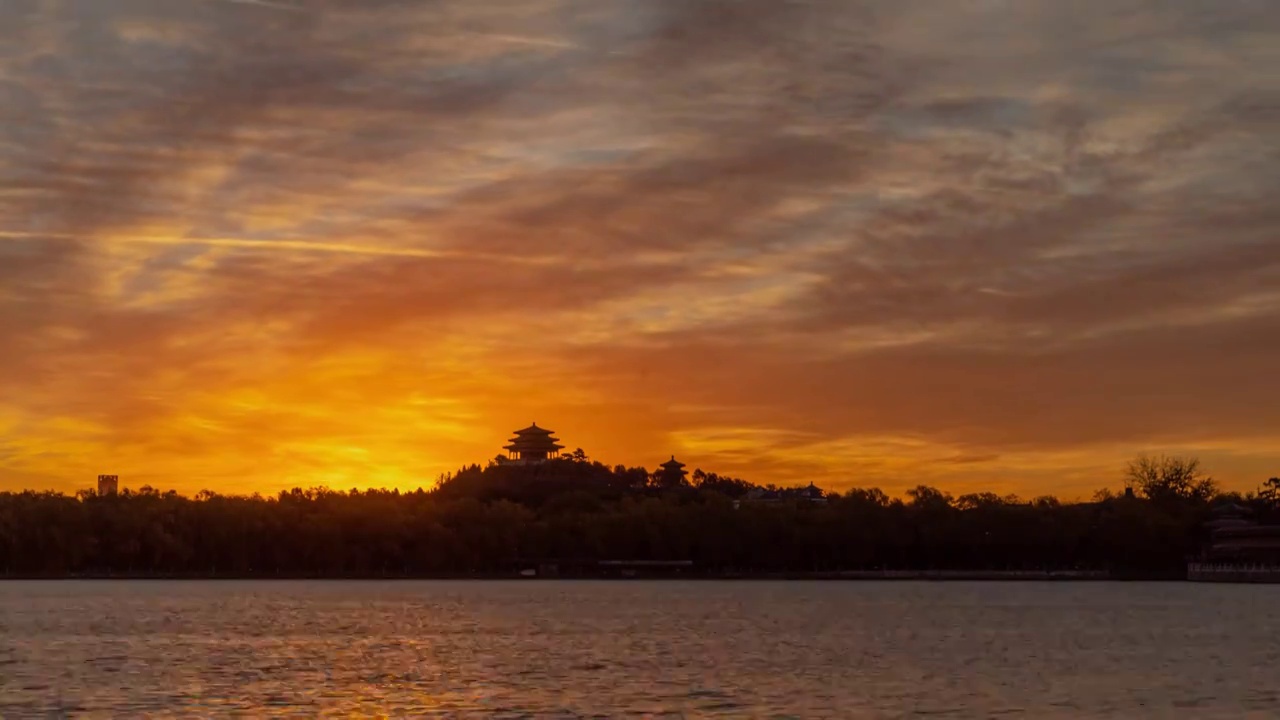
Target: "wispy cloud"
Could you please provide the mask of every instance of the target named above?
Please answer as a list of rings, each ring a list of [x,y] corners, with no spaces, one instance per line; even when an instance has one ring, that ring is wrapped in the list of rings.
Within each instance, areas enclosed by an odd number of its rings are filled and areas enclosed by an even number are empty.
[[[818,478],[830,484],[992,483],[1027,496],[1061,488],[1086,494],[1127,451],[1154,447],[1203,452],[1226,482],[1247,487],[1280,453],[1261,438],[1280,423],[1277,203],[1273,133],[1280,12],[1270,3],[1227,3],[1208,13],[1192,2],[956,4],[729,0],[519,0],[507,3],[398,0],[138,1],[0,4],[0,484],[79,485],[102,465],[164,485],[269,488],[300,482],[416,485],[457,464],[489,457],[509,429],[537,418],[601,459],[646,465],[680,451],[688,462],[769,479]]]
[[[296,12],[301,12],[306,9],[298,5],[279,2],[274,2],[267,0],[203,0],[207,2],[217,2],[242,5],[266,8],[276,10],[280,10]]]
[[[583,49],[582,45],[565,41],[528,36],[475,32],[463,32],[457,33],[458,37],[489,40],[501,43],[570,50]]]

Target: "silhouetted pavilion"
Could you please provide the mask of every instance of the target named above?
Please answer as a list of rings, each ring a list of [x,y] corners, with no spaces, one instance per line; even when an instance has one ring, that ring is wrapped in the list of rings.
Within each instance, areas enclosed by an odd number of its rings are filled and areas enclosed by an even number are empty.
[[[565,447],[557,443],[559,439],[553,436],[553,431],[538,427],[535,422],[529,427],[515,431],[514,436],[504,449],[508,451],[509,459],[529,463],[543,462],[550,458],[558,457],[559,453]]]
[[[687,474],[685,470],[685,464],[676,460],[673,455],[670,460],[664,463],[659,466],[658,476],[662,485],[668,487],[677,486],[683,484]]]

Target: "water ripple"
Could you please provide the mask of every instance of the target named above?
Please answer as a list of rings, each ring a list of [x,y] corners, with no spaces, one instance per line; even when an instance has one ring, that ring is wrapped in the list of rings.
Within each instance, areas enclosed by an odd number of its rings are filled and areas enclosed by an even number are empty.
[[[0,583],[0,717],[242,716],[263,717],[367,716],[492,718],[717,717],[959,717],[1017,715],[1040,718],[1186,716],[1201,718],[1280,715],[1275,639],[1280,636],[1280,610],[1269,588],[1125,584],[1061,584],[501,583]]]

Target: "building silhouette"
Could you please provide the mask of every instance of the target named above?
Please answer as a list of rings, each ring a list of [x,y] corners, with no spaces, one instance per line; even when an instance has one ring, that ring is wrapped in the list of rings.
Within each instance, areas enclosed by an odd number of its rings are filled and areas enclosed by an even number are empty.
[[[686,465],[676,460],[673,454],[670,460],[660,465],[657,474],[659,482],[662,487],[677,487],[685,484],[687,473],[685,470]]]
[[[118,475],[99,475],[97,481],[97,493],[99,496],[114,495],[118,492]]]
[[[554,437],[554,431],[538,427],[535,422],[531,426],[514,432],[514,436],[504,448],[508,453],[508,458],[516,463],[533,464],[544,462],[549,459],[557,457],[565,446],[558,444],[559,438]]]

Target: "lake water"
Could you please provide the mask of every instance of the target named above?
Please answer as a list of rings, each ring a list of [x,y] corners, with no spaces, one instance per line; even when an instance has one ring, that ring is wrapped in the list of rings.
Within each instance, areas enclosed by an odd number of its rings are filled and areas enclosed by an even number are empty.
[[[1280,717],[1280,586],[1094,583],[528,582],[0,582],[0,717],[280,716],[507,717],[900,717],[926,713],[960,718],[1022,713],[1026,717]]]

